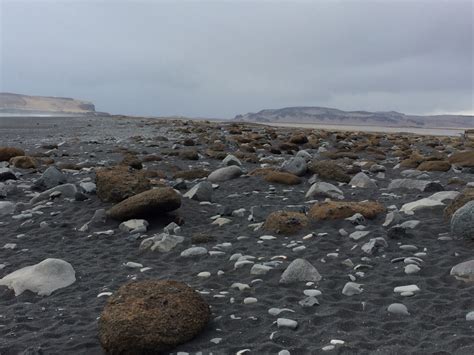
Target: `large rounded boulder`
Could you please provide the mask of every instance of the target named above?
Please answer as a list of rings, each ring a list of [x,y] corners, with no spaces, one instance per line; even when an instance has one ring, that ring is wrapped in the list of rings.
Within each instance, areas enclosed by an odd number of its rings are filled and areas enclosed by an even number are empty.
[[[112,219],[121,220],[126,220],[154,215],[158,215],[176,210],[181,206],[181,196],[173,189],[169,187],[161,187],[143,192],[126,199],[113,206],[107,213]]]
[[[159,281],[153,280],[128,283],[121,287],[108,301],[99,320],[99,336],[100,342],[105,351],[110,354],[156,354],[164,352],[190,340],[204,329],[210,318],[210,309],[202,297],[194,290],[185,284],[180,282],[169,280]]]
[[[452,234],[460,237],[474,239],[474,201],[470,201],[456,211],[453,215],[451,219],[451,232]]]

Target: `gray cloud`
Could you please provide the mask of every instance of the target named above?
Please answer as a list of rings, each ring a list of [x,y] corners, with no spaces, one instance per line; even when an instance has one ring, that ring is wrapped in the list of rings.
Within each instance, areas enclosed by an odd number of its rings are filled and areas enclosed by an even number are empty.
[[[408,113],[419,113],[473,111],[473,30],[471,1],[329,1],[295,2],[229,1],[225,2],[183,1],[22,1],[4,0],[0,3],[1,41],[0,53],[1,65],[0,90],[39,95],[70,96],[94,101],[98,109],[115,113],[223,117],[268,108],[302,105],[327,106],[345,109],[396,110]]]

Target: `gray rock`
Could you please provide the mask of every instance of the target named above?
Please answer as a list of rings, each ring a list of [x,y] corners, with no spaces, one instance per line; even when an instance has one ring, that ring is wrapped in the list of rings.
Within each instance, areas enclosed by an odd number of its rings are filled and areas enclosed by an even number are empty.
[[[386,171],[386,167],[382,165],[377,164],[373,164],[369,169],[370,172],[375,173],[384,172]]]
[[[315,182],[310,188],[307,192],[305,196],[306,199],[311,199],[318,196],[329,197],[333,199],[337,199],[341,200],[344,199],[343,192],[337,187],[329,183],[325,182]]]
[[[409,275],[412,274],[418,273],[421,270],[419,266],[414,264],[408,264],[410,265],[406,265],[404,269],[405,274]]]
[[[297,152],[295,156],[299,158],[303,158],[306,162],[308,162],[312,160],[312,155],[305,150],[301,150]]]
[[[59,170],[53,166],[49,166],[39,179],[34,182],[33,188],[40,190],[47,190],[59,185],[67,183],[67,177]]]
[[[278,318],[277,320],[277,324],[278,328],[286,328],[295,329],[298,327],[298,323],[297,321],[285,318]]]
[[[359,172],[353,177],[349,183],[349,185],[361,188],[376,189],[377,189],[377,184],[373,181],[363,172]]]
[[[350,238],[356,241],[357,241],[362,238],[370,234],[370,231],[355,231],[349,235]]]
[[[461,280],[467,282],[474,282],[474,258],[473,260],[469,260],[456,265],[451,269],[450,274],[456,278],[456,279]]]
[[[348,221],[355,225],[360,225],[364,224],[365,220],[365,218],[362,214],[358,213],[356,213],[350,217],[344,219]]]
[[[319,305],[319,302],[316,297],[312,296],[309,296],[298,302],[302,307],[311,307],[315,305]]]
[[[363,289],[360,287],[363,285],[353,282],[347,282],[344,287],[342,291],[343,294],[347,296],[351,296],[359,294],[363,292]]]
[[[444,203],[428,198],[424,198],[419,200],[404,204],[400,209],[400,212],[403,212],[408,214],[412,214],[416,212],[416,211],[441,209],[445,206]]]
[[[417,190],[423,192],[432,192],[443,191],[444,189],[442,185],[438,183],[429,181],[418,180],[412,179],[395,179],[388,185],[388,190],[396,190],[400,189],[405,190]]]
[[[213,188],[211,183],[207,181],[202,181],[196,185],[183,195],[185,197],[198,201],[212,201]]]
[[[7,201],[0,201],[0,216],[2,216],[14,213],[15,211],[15,205],[13,202]]]
[[[27,290],[34,292],[41,296],[48,296],[53,292],[58,289],[66,287],[75,282],[75,272],[71,264],[63,260],[59,259],[48,258],[37,264],[20,269],[13,272],[0,279],[0,284],[14,290],[16,297]]]
[[[301,157],[294,157],[284,162],[281,167],[281,170],[287,172],[291,173],[298,176],[302,176],[306,173],[307,169],[307,165],[305,159]]]
[[[143,233],[147,231],[147,228],[149,224],[146,220],[142,219],[133,219],[123,222],[119,225],[119,229],[124,232],[129,233]]]
[[[310,281],[315,282],[320,281],[322,278],[317,269],[310,263],[307,260],[299,258],[292,261],[285,271],[282,274],[279,282],[282,284],[287,284],[295,282],[299,282],[303,281],[306,282]]]
[[[234,165],[233,166],[229,166],[220,168],[212,172],[208,177],[208,181],[213,182],[220,182],[230,180],[236,178],[237,178],[243,174],[243,170],[239,167]]]
[[[59,193],[62,197],[75,198],[77,191],[77,187],[73,184],[63,184],[65,185],[60,185],[47,190],[32,198],[30,201],[31,204],[35,204],[35,203],[50,199],[50,195],[55,193]]]
[[[421,171],[414,169],[406,169],[408,170],[404,170],[400,173],[403,177],[408,178],[414,178],[419,176],[423,174]]]
[[[474,201],[470,201],[456,211],[452,216],[451,221],[451,233],[456,236],[469,239],[474,239]]]
[[[192,257],[206,255],[208,252],[206,248],[202,247],[192,247],[183,251],[180,255],[183,257]]]
[[[393,211],[387,213],[385,220],[383,224],[384,227],[387,227],[391,225],[397,224],[403,219],[398,211]]]
[[[382,237],[378,237],[376,238],[371,238],[368,242],[364,244],[361,248],[365,253],[369,254],[373,254],[374,251],[378,248],[384,248],[388,247],[388,244],[386,240]]]
[[[95,183],[91,182],[83,182],[79,184],[79,186],[83,192],[90,194],[91,194],[95,193],[97,188]]]
[[[264,275],[268,273],[269,271],[273,269],[272,267],[260,264],[254,264],[251,269],[250,272],[251,275]]]
[[[400,303],[394,303],[390,305],[389,305],[387,309],[387,311],[393,314],[404,315],[410,315],[406,306]]]
[[[472,311],[466,314],[466,320],[469,321],[474,321],[474,311]]]
[[[171,235],[167,233],[161,233],[149,238],[144,239],[139,246],[139,250],[143,251],[144,250],[148,250],[162,252],[169,252],[179,244],[183,242],[185,239],[184,237],[175,235]]]
[[[226,166],[231,166],[233,165],[237,166],[241,166],[242,164],[238,158],[231,154],[228,154],[223,160],[221,164],[221,165]]]

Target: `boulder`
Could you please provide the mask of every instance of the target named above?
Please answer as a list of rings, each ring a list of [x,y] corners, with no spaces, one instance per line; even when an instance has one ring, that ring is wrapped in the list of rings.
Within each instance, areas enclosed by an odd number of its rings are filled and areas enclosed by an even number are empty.
[[[214,171],[207,177],[210,182],[221,182],[237,178],[243,174],[243,170],[238,166],[232,165],[234,166],[229,166],[220,168]]]
[[[332,220],[348,218],[357,213],[361,214],[366,218],[371,219],[375,218],[379,214],[385,212],[385,208],[381,203],[373,201],[352,202],[334,201],[328,202],[316,203],[310,210],[308,214],[308,218],[315,220]]]
[[[38,165],[37,161],[33,158],[29,156],[18,156],[11,158],[9,162],[10,165],[20,169],[35,169],[39,166]]]
[[[264,224],[264,228],[270,231],[287,235],[294,234],[305,228],[308,224],[308,220],[305,214],[296,212],[282,211],[277,211],[270,214],[266,219]]]
[[[67,178],[65,174],[63,174],[60,170],[53,166],[49,166],[44,172],[39,179],[36,180],[33,185],[33,188],[41,191],[52,188],[59,185],[67,183]]]
[[[121,287],[114,295],[110,297],[100,317],[98,326],[99,340],[106,353],[113,354],[156,354],[165,352],[180,344],[189,341],[203,330],[209,321],[211,313],[209,307],[201,296],[194,290],[185,284],[177,281],[169,280],[158,281],[154,280],[128,283]]]
[[[426,181],[422,180],[408,179],[393,179],[390,183],[387,190],[417,190],[423,192],[432,192],[443,191],[444,189],[442,185],[436,182]]]
[[[151,185],[149,180],[143,171],[131,171],[127,167],[119,166],[111,168],[96,169],[96,177],[97,195],[102,202],[119,202],[125,200],[125,199],[150,189]]]
[[[74,283],[76,279],[75,276],[75,272],[71,264],[61,259],[48,258],[37,264],[22,268],[11,273],[0,279],[0,284],[14,290],[16,297],[27,290],[34,292],[41,296],[48,296],[53,292],[58,289],[66,287]]]
[[[285,172],[274,171],[270,171],[265,175],[264,176],[264,180],[270,183],[275,183],[287,185],[296,185],[301,183],[301,179],[297,176],[291,173]]]
[[[228,154],[223,160],[221,164],[221,165],[226,166],[236,165],[237,166],[241,166],[242,164],[238,158],[231,154]]]
[[[445,218],[450,219],[455,211],[464,206],[467,202],[472,201],[474,200],[474,188],[466,188],[466,189],[462,191],[459,195],[450,202],[445,209],[444,214]]]
[[[287,172],[293,174],[297,176],[302,176],[306,174],[307,168],[306,160],[304,158],[300,157],[294,157],[282,163],[281,169],[282,171]]]
[[[162,188],[153,189],[137,194],[122,201],[115,205],[107,211],[107,214],[110,218],[118,220],[125,220],[153,215],[159,215],[178,209],[181,204],[181,197],[174,189],[167,187],[160,187]]]
[[[329,183],[325,182],[315,182],[310,188],[307,192],[305,196],[306,199],[312,199],[319,196],[327,197],[340,200],[344,199],[343,192],[337,187]]]
[[[311,172],[318,175],[320,179],[340,182],[349,183],[351,179],[349,175],[346,173],[345,169],[336,163],[332,161],[328,160],[324,160],[320,161],[314,161],[310,164],[309,169]]]
[[[19,156],[24,156],[25,154],[24,150],[18,148],[12,147],[7,147],[3,146],[5,147],[0,147],[0,161],[10,161],[11,158]]]
[[[450,170],[451,166],[451,164],[447,161],[425,161],[420,164],[417,168],[417,170],[424,171],[429,171],[446,172]]]
[[[436,209],[441,208],[445,205],[441,202],[434,199],[428,198],[424,198],[419,200],[404,204],[400,209],[400,212],[405,212],[403,213],[411,214],[417,211],[426,210]]]
[[[311,263],[304,259],[299,258],[292,261],[288,266],[281,276],[279,283],[282,284],[290,284],[296,282],[319,282],[322,278],[318,271]]]
[[[211,183],[207,181],[202,181],[196,185],[183,195],[185,197],[198,201],[212,201],[213,188]]]
[[[31,199],[30,202],[32,204],[50,199],[53,193],[53,196],[59,196],[69,198],[75,198],[76,196],[77,191],[78,193],[76,186],[73,184],[67,183],[69,184],[59,185],[57,186],[47,190],[39,194]]]
[[[183,242],[185,239],[184,237],[175,235],[171,235],[167,233],[161,233],[149,238],[144,239],[139,246],[139,250],[146,250],[164,252],[169,252],[179,244]]]
[[[474,258],[473,260],[469,260],[456,265],[451,269],[450,274],[456,278],[456,279],[467,282],[474,282]]]
[[[451,164],[459,167],[470,168],[474,167],[474,150],[470,150],[472,151],[467,151],[455,153],[451,155],[448,159]]]
[[[470,201],[460,208],[452,215],[451,222],[451,233],[456,236],[469,239],[474,239],[474,201]]]
[[[376,183],[371,179],[363,172],[359,172],[350,180],[349,185],[361,188],[376,189],[378,188]]]

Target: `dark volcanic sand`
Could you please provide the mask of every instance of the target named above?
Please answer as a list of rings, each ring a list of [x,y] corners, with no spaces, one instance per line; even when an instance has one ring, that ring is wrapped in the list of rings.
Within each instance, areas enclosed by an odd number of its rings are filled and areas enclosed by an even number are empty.
[[[213,200],[232,209],[247,208],[244,218],[230,217],[232,223],[220,227],[210,224],[218,209],[216,205],[203,205],[185,198],[178,213],[185,221],[180,234],[188,239],[168,253],[138,252],[139,241],[118,230],[118,222],[110,221],[85,233],[77,231],[100,208],[109,208],[112,204],[103,203],[94,195],[84,202],[57,200],[31,219],[18,221],[8,216],[0,217],[0,262],[7,265],[0,273],[0,277],[20,268],[52,257],[70,261],[76,272],[77,282],[44,298],[27,291],[16,298],[10,290],[0,286],[0,354],[18,354],[28,349],[28,354],[102,354],[97,335],[97,320],[107,299],[96,295],[105,291],[113,292],[130,279],[170,278],[185,282],[200,291],[212,308],[213,317],[206,330],[193,340],[176,348],[174,352],[233,354],[242,349],[250,349],[252,354],[276,354],[284,348],[295,354],[468,354],[474,351],[474,322],[466,322],[465,315],[474,309],[474,286],[458,281],[449,275],[450,267],[473,257],[474,242],[454,238],[449,241],[438,241],[439,234],[449,232],[449,223],[444,220],[442,209],[405,216],[404,220],[416,219],[421,221],[411,238],[389,239],[383,224],[385,214],[364,223],[372,234],[356,242],[339,235],[338,230],[355,231],[354,225],[345,220],[319,222],[289,238],[262,230],[255,232],[247,226],[250,206],[265,204],[286,205],[305,204],[304,196],[309,187],[308,174],[301,185],[289,186],[275,184],[275,194],[269,192],[270,184],[258,176],[244,177],[220,183]],[[157,154],[188,137],[196,138],[195,125],[228,139],[227,125],[197,123],[185,126],[179,121],[159,121],[108,117],[104,118],[0,118],[0,146],[20,146],[30,155],[48,150],[40,147],[41,143],[65,143],[52,158],[57,162],[90,162],[89,166],[112,165],[122,159],[116,147],[125,147],[139,153]],[[323,278],[316,288],[323,293],[318,298],[320,305],[303,309],[298,303],[304,297],[305,284],[279,285],[278,281],[284,269],[294,258],[305,258],[317,268]],[[387,206],[394,204],[399,208],[404,204],[433,194],[425,192],[396,193],[400,199],[380,195],[393,178],[400,178],[400,169],[392,169],[395,164],[381,161],[387,170],[385,179],[376,179],[381,190],[367,190],[346,185],[340,187],[347,200],[375,199]],[[191,235],[204,232],[215,237],[214,241],[200,245],[212,250],[217,243],[233,243],[224,256],[181,258],[180,252],[191,246]],[[250,265],[234,270],[234,263],[228,259],[235,253],[255,256],[260,264],[278,255],[286,255],[288,260],[262,277],[250,275]],[[208,162],[211,171],[219,166],[220,160],[205,157],[195,161],[184,161],[174,156],[163,156],[163,161],[144,163],[145,169],[161,169],[171,178],[173,165],[185,169],[189,166],[202,167]],[[404,263],[390,263],[392,258],[414,254],[399,249],[400,244],[414,244],[427,253],[419,274],[407,275],[403,272]],[[16,202],[28,202],[31,197],[30,184],[40,176],[40,172],[15,169],[23,175],[14,183],[19,188],[5,200]],[[340,263],[349,258],[356,264],[370,264],[371,268],[359,269],[366,274],[354,281],[363,284],[364,292],[350,297],[341,294],[342,289],[356,271]],[[461,190],[460,185],[447,185],[448,180],[454,176],[473,182],[473,174],[455,173],[451,170],[446,173],[428,173],[431,180],[439,180],[446,190]],[[279,316],[299,321],[297,330],[276,328],[276,317],[267,312],[272,307],[293,309],[295,313],[285,312]],[[386,237],[389,247],[367,256],[359,247],[372,237]],[[417,284],[422,290],[411,297],[402,297],[392,292],[395,286]],[[304,240],[305,251],[295,252],[285,246],[292,241],[299,241],[310,232],[329,234]],[[93,170],[67,171],[69,182],[77,183],[88,176],[94,180]],[[387,313],[387,306],[394,302],[406,304],[409,317]],[[160,232],[167,222],[150,220],[149,236]],[[345,344],[326,352],[321,350],[332,339],[344,340]],[[153,269],[144,272],[123,266],[128,260]],[[249,283],[252,289],[243,292],[229,288],[234,282]],[[114,229],[114,236],[90,236],[94,232]],[[278,239],[257,243],[259,236],[273,234]],[[257,297],[258,304],[243,305],[244,297]],[[245,162],[244,166],[249,172],[260,165]],[[200,271],[210,271],[210,278],[196,277]],[[6,243],[17,243],[15,250],[1,248]],[[196,145],[203,155],[208,146]],[[235,148],[227,143],[226,152],[233,152]],[[335,259],[325,255],[336,252],[340,254]],[[38,227],[43,220],[50,225],[46,228]],[[156,136],[166,136],[170,141],[157,140]],[[223,338],[217,345],[211,342],[213,338]],[[289,132],[290,128],[280,128],[277,132]],[[248,126],[258,132],[262,126]],[[264,281],[251,284],[251,280],[260,279]],[[334,144],[334,136],[325,139]],[[361,257],[369,257],[370,261],[361,261]],[[237,236],[249,236],[239,241]],[[225,271],[218,277],[217,270]]]

